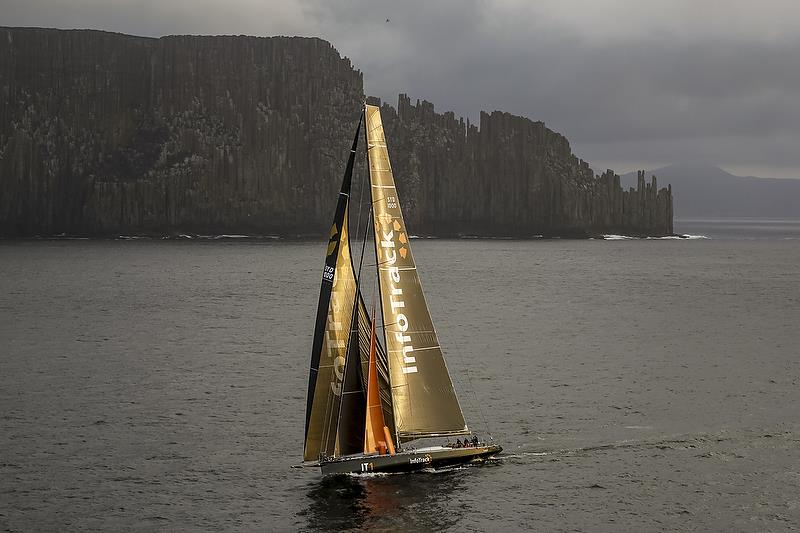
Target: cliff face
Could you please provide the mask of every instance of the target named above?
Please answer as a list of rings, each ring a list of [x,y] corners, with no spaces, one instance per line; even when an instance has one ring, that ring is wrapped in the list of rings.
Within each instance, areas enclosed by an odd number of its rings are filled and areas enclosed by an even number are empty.
[[[348,149],[363,98],[362,77],[329,43],[315,38],[189,37],[142,38],[102,32],[3,28],[0,37],[0,235],[12,237],[66,233],[88,235],[194,233],[323,234],[328,227]],[[671,192],[640,181],[638,190],[624,192],[612,171],[596,178],[588,165],[574,157],[565,138],[532,121],[502,113],[482,114],[480,129],[456,119],[452,113],[436,114],[427,102],[414,106],[401,94],[398,109],[382,106],[398,186],[411,227],[419,234],[576,235],[605,232],[664,234],[672,232]]]
[[[328,225],[362,96],[362,76],[325,41],[305,38],[189,37],[142,38],[92,31],[66,31],[31,29],[0,29],[0,149],[0,233],[15,235],[70,233],[101,234],[170,231],[284,233],[318,232]]]
[[[399,193],[411,228],[424,228],[425,233],[443,235],[505,235],[514,236],[551,235],[582,236],[600,233],[620,233],[646,235],[666,235],[672,233],[672,189],[658,189],[655,177],[647,184],[642,173],[636,190],[622,191],[619,176],[610,171],[596,177],[588,164],[574,156],[566,137],[547,129],[543,123],[497,111],[490,114],[481,112],[479,128],[455,117],[453,113],[436,114],[432,103],[422,101],[412,105],[409,98],[400,94],[397,111],[386,104],[381,107]]]

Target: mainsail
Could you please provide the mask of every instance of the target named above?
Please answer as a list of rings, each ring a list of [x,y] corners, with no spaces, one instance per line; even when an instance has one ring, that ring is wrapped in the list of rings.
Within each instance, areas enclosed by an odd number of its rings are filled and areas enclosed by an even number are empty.
[[[420,283],[400,207],[390,163],[379,108],[368,104],[365,109],[365,122],[376,250],[386,350],[388,359],[395,427],[398,439],[406,441],[416,438],[469,433],[444,360]]]
[[[323,274],[313,342],[307,401],[304,455],[304,460],[316,460],[322,455],[330,456],[335,454],[341,395],[345,377],[344,373],[357,288],[350,253],[348,211],[350,187],[361,123],[359,122],[346,168],[329,237],[329,241]]]
[[[362,451],[364,430],[371,321],[359,290],[352,261],[349,234],[349,197],[355,156],[361,123],[359,122],[348,161],[330,234],[319,300],[312,352],[308,391],[304,448],[304,460],[315,460],[322,456],[339,456]],[[377,345],[377,363],[380,400],[386,422],[392,428],[392,408],[387,359],[383,347]]]

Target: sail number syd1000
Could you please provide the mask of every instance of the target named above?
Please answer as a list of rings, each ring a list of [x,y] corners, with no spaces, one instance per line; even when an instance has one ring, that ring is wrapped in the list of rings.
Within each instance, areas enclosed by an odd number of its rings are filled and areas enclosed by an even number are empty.
[[[334,278],[334,276],[335,268],[331,266],[325,264],[323,274],[323,279],[327,281],[332,282]]]

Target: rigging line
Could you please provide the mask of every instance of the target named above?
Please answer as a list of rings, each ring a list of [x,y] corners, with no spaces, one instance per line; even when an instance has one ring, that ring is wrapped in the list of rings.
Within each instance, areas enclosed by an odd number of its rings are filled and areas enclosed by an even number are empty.
[[[364,236],[362,240],[362,247],[359,262],[359,266],[355,278],[355,294],[353,308],[351,315],[350,326],[345,354],[345,363],[343,371],[342,389],[342,393],[339,398],[339,407],[337,415],[336,434],[335,438],[338,438],[342,415],[342,411],[341,407],[344,396],[344,389],[348,375],[348,366],[352,364],[350,350],[354,331],[358,336],[358,318],[356,315],[360,298],[360,282],[367,236],[369,225],[369,217],[364,230]],[[370,206],[368,217],[372,215],[372,207]],[[359,205],[359,219],[360,215],[361,205]],[[355,323],[355,330],[352,328]]]
[[[483,410],[470,376],[468,365],[464,365],[464,361],[461,355],[461,350],[455,337],[454,336],[451,342],[455,348],[457,356],[460,364],[464,369],[468,384],[473,396],[473,400],[478,409],[479,414],[489,437],[492,442],[493,440],[492,432],[487,419]],[[441,304],[437,303],[438,311],[443,313],[444,310]]]

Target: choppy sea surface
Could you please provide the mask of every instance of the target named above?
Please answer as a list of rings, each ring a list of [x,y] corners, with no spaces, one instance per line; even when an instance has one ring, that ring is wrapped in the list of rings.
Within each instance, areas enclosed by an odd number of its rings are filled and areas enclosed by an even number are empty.
[[[0,531],[209,531],[232,530],[299,531],[353,530],[398,531],[783,531],[800,529],[800,261],[799,222],[764,231],[764,224],[739,228],[678,221],[677,231],[711,238],[676,240],[414,240],[413,247],[433,316],[468,420],[474,429],[506,447],[500,459],[484,466],[408,475],[322,478],[315,469],[292,469],[301,459],[308,360],[325,244],[235,240],[207,241],[48,241],[0,242]]]

